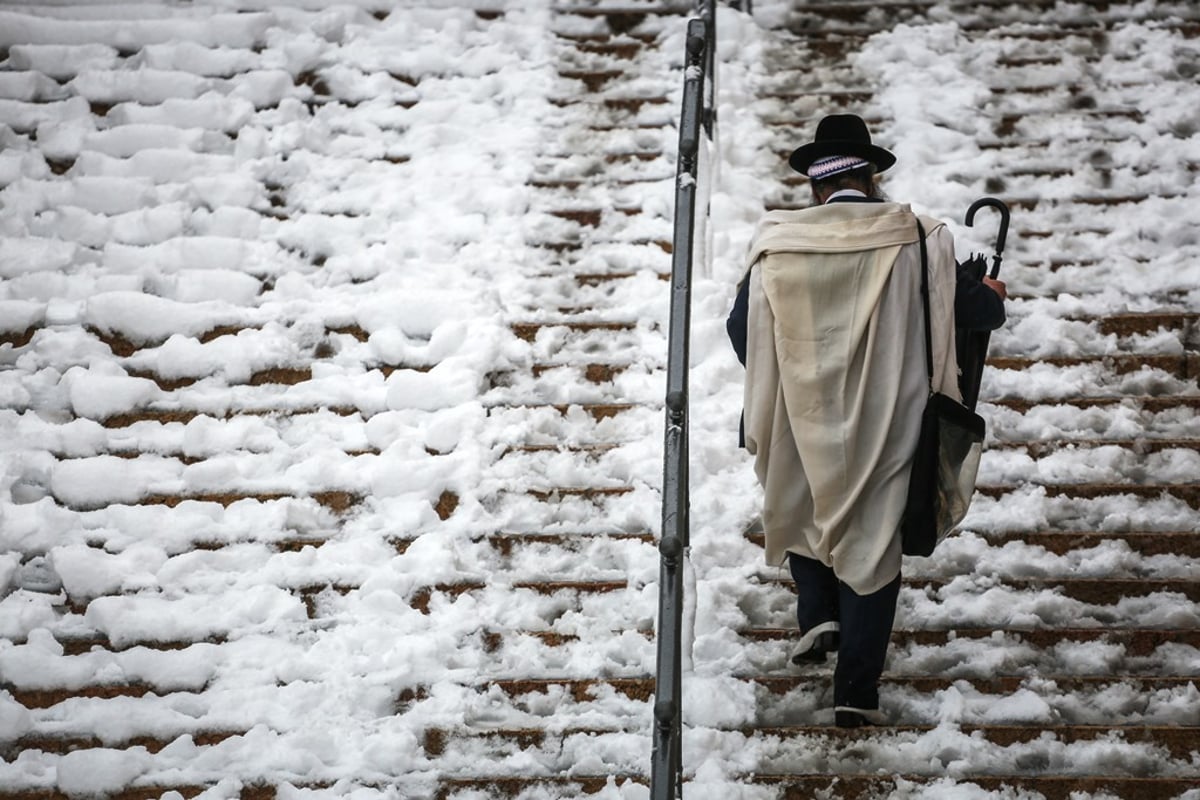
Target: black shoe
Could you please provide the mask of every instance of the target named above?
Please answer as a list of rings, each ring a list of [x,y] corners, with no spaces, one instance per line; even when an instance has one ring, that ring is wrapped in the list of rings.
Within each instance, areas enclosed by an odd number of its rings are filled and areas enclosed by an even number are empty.
[[[878,726],[882,726],[887,724],[886,718],[876,709],[860,709],[840,706],[835,709],[835,725],[840,728],[854,728]]]
[[[839,647],[840,635],[837,630],[827,630],[815,635],[807,649],[794,653],[791,659],[791,663],[796,665],[815,664],[820,664],[826,661],[828,653],[837,651]]]

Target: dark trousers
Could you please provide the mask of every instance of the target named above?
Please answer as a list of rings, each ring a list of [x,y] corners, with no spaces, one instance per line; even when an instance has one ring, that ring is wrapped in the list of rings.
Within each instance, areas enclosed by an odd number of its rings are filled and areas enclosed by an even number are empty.
[[[840,637],[834,681],[834,705],[865,709],[878,709],[878,683],[883,670],[893,624],[901,580],[899,575],[891,582],[876,592],[866,595],[858,595],[848,586],[837,579],[832,569],[817,561],[789,553],[789,567],[798,592],[797,617],[801,632],[808,631],[820,624],[835,621],[839,623]]]

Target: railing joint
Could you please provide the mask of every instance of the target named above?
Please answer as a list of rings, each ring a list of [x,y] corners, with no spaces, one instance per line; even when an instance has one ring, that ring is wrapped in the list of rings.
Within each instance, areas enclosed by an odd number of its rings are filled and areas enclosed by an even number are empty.
[[[668,392],[666,399],[666,407],[670,424],[675,425],[682,426],[686,416],[687,400],[686,392],[678,390],[673,390]]]
[[[678,564],[680,557],[683,552],[683,546],[682,541],[678,536],[672,535],[666,535],[661,540],[659,544],[659,550],[665,565],[669,568],[673,567]]]
[[[674,702],[669,699],[663,699],[656,702],[654,708],[654,715],[656,722],[660,729],[668,729],[673,725],[676,714],[676,707]]]

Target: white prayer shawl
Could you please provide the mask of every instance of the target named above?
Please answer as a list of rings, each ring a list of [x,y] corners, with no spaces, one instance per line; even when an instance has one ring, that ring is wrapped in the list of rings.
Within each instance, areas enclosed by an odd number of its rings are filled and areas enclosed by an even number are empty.
[[[888,203],[838,203],[796,211],[769,212],[760,224],[748,257],[749,305],[744,406],[746,443],[763,489],[767,563],[777,566],[790,551],[831,566],[838,578],[860,595],[875,592],[899,575],[902,554],[898,532],[922,412],[928,393],[920,292],[920,258],[916,217],[907,205]],[[940,221],[922,217],[927,234],[935,389],[958,399],[953,322],[955,267],[953,237]]]

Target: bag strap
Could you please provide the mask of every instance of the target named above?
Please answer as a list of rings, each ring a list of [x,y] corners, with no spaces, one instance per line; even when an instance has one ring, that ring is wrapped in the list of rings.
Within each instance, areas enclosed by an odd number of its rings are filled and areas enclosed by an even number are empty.
[[[933,365],[931,335],[931,317],[929,303],[928,261],[925,229],[918,218],[917,223],[919,238],[919,242],[921,269],[921,284],[920,291],[923,309],[925,357],[930,391],[933,391]]]

